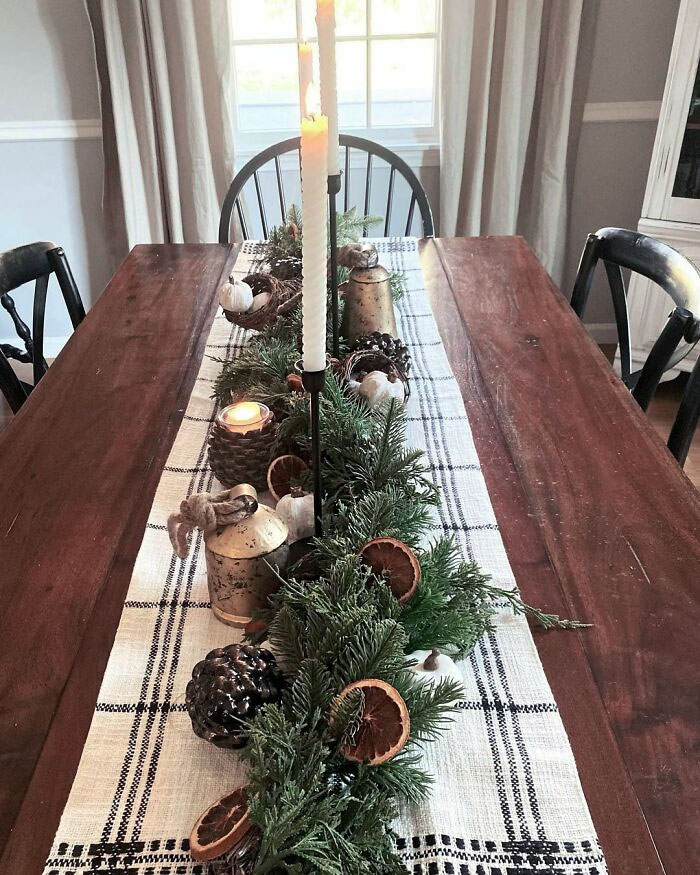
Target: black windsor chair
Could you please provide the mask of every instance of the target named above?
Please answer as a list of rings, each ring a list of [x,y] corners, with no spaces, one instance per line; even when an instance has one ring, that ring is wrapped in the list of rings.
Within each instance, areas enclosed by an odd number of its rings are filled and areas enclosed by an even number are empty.
[[[52,242],[36,242],[0,253],[0,303],[9,315],[24,349],[8,343],[0,344],[0,389],[5,396],[13,412],[17,412],[26,398],[48,369],[44,354],[44,324],[48,285],[51,274],[55,274],[65,302],[73,329],[85,318],[84,308],[73,276],[63,248]],[[31,281],[35,281],[33,305],[32,330],[28,327],[19,314],[14,301],[10,293]],[[33,385],[18,379],[9,361],[13,359],[18,362],[31,363],[33,372]]]
[[[422,237],[434,237],[434,226],[431,209],[424,189],[413,171],[405,161],[389,149],[369,140],[351,135],[341,134],[339,138],[341,153],[344,147],[344,168],[342,188],[342,204],[345,211],[352,207],[350,193],[351,149],[366,154],[363,208],[363,214],[369,214],[372,191],[372,180],[375,158],[389,166],[389,172],[383,236],[389,235],[394,202],[396,175],[402,176],[411,191],[404,234],[410,235],[416,204],[419,210],[422,224]],[[281,156],[294,151],[300,154],[300,138],[296,137],[272,145],[248,161],[235,176],[224,200],[219,228],[219,243],[230,243],[232,218],[235,211],[244,241],[251,238],[251,222],[245,211],[241,196],[245,186],[252,178],[258,207],[259,220],[263,238],[267,238],[269,227],[262,182],[259,171],[265,165],[273,161],[276,180],[278,205],[281,222],[284,223],[287,210],[287,203],[283,181],[283,168],[280,161]]]
[[[588,236],[581,258],[570,303],[579,318],[583,318],[596,267],[599,260],[604,264],[612,297],[618,336],[621,377],[642,409],[646,411],[664,372],[672,368],[688,354],[700,338],[700,273],[690,261],[668,245],[638,232],[617,228],[603,228]],[[675,306],[641,369],[632,372],[630,332],[623,268],[643,275],[661,287],[669,296]],[[680,464],[684,464],[700,414],[700,369],[696,363],[688,382],[668,440],[668,447]]]

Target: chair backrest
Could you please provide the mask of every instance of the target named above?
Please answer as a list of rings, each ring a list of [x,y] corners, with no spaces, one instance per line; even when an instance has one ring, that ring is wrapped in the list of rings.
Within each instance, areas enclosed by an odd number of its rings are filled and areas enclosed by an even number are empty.
[[[55,273],[74,329],[85,316],[84,308],[63,248],[51,242],[37,242],[0,253],[0,303],[9,315],[19,339],[24,346],[23,350],[11,344],[0,345],[3,358],[32,363],[35,386],[47,370],[47,364],[44,357],[44,332],[45,312],[49,278]],[[28,327],[19,314],[11,292],[31,281],[35,281],[33,304],[32,329]],[[6,367],[0,362],[0,388],[13,406],[9,394],[17,397]]]
[[[434,237],[434,227],[431,209],[424,189],[413,171],[404,160],[387,148],[364,138],[341,134],[339,138],[341,153],[344,148],[344,168],[342,188],[342,204],[345,211],[355,204],[351,202],[351,150],[366,154],[366,159],[361,168],[364,172],[364,184],[362,188],[362,210],[365,215],[370,213],[373,171],[377,162],[384,162],[389,168],[386,204],[384,213],[383,236],[389,236],[392,213],[394,205],[396,175],[401,176],[409,186],[410,194],[406,223],[400,227],[405,235],[410,234],[416,205],[419,209],[422,225],[422,237]],[[259,171],[268,163],[273,163],[276,180],[276,204],[268,204],[272,215],[280,216],[280,223],[284,223],[287,210],[287,200],[283,178],[284,174],[280,158],[287,153],[298,152],[300,161],[300,137],[295,137],[272,145],[247,162],[236,175],[230,186],[223,205],[219,228],[219,243],[228,243],[231,239],[231,224],[235,210],[243,239],[250,239],[252,224],[241,201],[244,187],[252,178],[258,207],[259,222],[263,238],[267,238],[270,225]],[[275,217],[271,224],[278,224]]]
[[[700,339],[700,273],[688,259],[666,244],[638,232],[617,228],[603,228],[588,236],[581,258],[570,303],[579,317],[583,318],[597,263],[603,261],[612,297],[618,335],[621,376],[642,409],[646,410],[663,374],[685,357]],[[630,330],[623,268],[639,273],[658,285],[668,294],[675,307],[640,370],[632,372]],[[700,405],[700,376],[696,365],[688,385],[669,439],[669,447],[678,460],[683,464],[697,422]]]

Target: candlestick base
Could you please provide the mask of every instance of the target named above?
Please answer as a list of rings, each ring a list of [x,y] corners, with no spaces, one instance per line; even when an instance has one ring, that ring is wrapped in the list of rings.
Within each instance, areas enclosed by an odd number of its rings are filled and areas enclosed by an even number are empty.
[[[337,242],[337,224],[336,197],[341,187],[341,172],[333,175],[329,175],[327,179],[329,202],[330,269],[331,277],[332,332],[332,353],[334,358],[339,358],[340,354],[339,341],[339,316]]]

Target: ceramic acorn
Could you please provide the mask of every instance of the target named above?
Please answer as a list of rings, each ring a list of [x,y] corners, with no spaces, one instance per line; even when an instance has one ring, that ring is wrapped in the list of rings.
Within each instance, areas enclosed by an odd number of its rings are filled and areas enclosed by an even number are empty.
[[[237,280],[230,276],[229,281],[222,286],[219,292],[219,302],[223,309],[235,313],[240,313],[248,311],[253,304],[253,291],[247,283]]]
[[[382,371],[376,370],[369,373],[364,377],[356,391],[362,397],[373,407],[393,399],[403,402],[405,397],[405,390],[403,381],[394,373],[388,375]]]
[[[302,488],[293,486],[290,493],[280,498],[276,506],[276,512],[286,525],[289,531],[288,540],[291,543],[313,536],[315,527],[314,512],[314,497],[312,493],[304,494]]]
[[[416,665],[411,666],[410,670],[416,674],[418,680],[433,685],[445,679],[451,679],[463,685],[463,676],[455,662],[447,655],[441,653],[436,649],[431,650],[419,650],[407,655],[407,659],[416,661]]]

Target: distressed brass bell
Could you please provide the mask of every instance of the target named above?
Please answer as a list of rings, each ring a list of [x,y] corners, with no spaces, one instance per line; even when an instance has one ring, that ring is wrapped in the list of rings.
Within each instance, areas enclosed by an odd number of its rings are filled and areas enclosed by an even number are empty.
[[[267,597],[279,588],[279,579],[270,566],[285,569],[288,559],[287,526],[275,512],[260,503],[248,518],[205,535],[205,550],[210,598],[212,609],[217,618],[228,625],[242,627],[250,622],[254,609],[267,607]],[[242,484],[231,491],[232,497],[245,494],[257,499],[256,490],[248,484]]]
[[[344,307],[341,331],[345,338],[351,342],[362,336],[377,331],[396,337],[397,333],[390,279],[391,275],[378,261],[376,250],[371,244],[366,244],[365,263],[352,268],[348,281],[339,287],[344,297]]]

